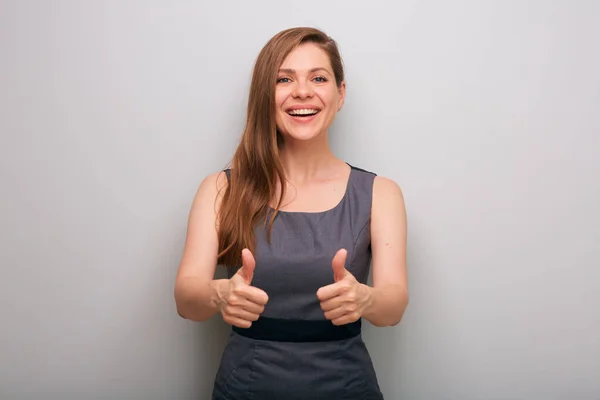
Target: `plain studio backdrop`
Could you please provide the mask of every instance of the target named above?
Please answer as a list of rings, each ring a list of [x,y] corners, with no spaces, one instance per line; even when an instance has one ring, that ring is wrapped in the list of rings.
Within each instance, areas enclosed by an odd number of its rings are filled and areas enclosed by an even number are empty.
[[[330,132],[333,151],[344,160],[397,181],[405,193],[409,224],[408,257],[411,302],[401,325],[387,328],[363,327],[385,399],[532,400],[600,398],[600,102],[599,3],[595,1],[342,1],[302,2],[3,0],[0,4],[0,163],[1,167],[0,258],[0,399],[208,399],[228,330],[219,315],[204,324],[187,321],[177,316],[172,289],[184,242],[189,206],[202,178],[226,166],[242,132],[252,66],[261,47],[278,31],[293,26],[316,26],[338,40],[347,70],[347,101]]]

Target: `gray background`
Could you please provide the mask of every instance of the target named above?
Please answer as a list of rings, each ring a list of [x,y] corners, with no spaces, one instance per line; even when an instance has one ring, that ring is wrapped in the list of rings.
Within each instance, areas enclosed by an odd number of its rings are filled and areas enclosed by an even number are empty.
[[[81,1],[3,0],[0,4],[0,161],[1,165],[0,260],[0,399],[207,399],[228,329],[219,318],[200,324],[179,319],[173,302],[173,284],[183,244],[189,206],[202,177],[226,165],[242,130],[251,67],[259,50],[273,34],[289,26],[308,25],[322,28],[339,41],[347,68],[348,98],[331,132],[333,150],[346,161],[396,180],[404,190],[409,218],[409,270],[411,303],[401,325],[391,328],[364,327],[385,399],[600,399],[600,211],[600,161],[599,1],[335,1],[319,2]]]

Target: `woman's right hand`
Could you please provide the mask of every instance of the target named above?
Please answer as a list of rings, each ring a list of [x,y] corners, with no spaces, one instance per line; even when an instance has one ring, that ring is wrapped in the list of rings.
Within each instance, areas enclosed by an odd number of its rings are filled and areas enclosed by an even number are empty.
[[[242,265],[234,276],[224,282],[225,287],[221,297],[220,311],[225,322],[234,326],[242,328],[249,328],[253,322],[257,320],[264,310],[264,307],[268,300],[268,295],[262,290],[251,285],[254,273],[254,269],[256,264],[254,257],[250,250],[244,249],[242,252]]]

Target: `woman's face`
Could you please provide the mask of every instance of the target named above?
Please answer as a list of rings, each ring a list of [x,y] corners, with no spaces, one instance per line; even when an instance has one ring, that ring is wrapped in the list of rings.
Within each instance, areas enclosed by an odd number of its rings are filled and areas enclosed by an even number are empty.
[[[298,47],[289,54],[280,67],[275,91],[276,109],[276,121],[278,129],[285,139],[291,138],[297,140],[309,140],[327,132],[336,114],[342,107],[345,95],[345,82],[338,89],[328,55],[316,45],[312,43],[305,43]]]

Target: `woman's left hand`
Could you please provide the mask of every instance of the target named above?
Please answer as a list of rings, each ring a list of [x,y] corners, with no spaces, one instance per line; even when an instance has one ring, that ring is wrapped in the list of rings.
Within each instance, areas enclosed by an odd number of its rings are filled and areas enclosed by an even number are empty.
[[[347,252],[345,249],[340,249],[336,254],[332,261],[332,265],[334,276],[334,283],[330,285],[322,287],[317,291],[317,296],[321,303],[321,307],[325,313],[325,317],[335,325],[342,325],[354,322],[361,318],[366,307],[370,304],[371,298],[371,289],[369,286],[359,283],[356,279],[345,267]]]

